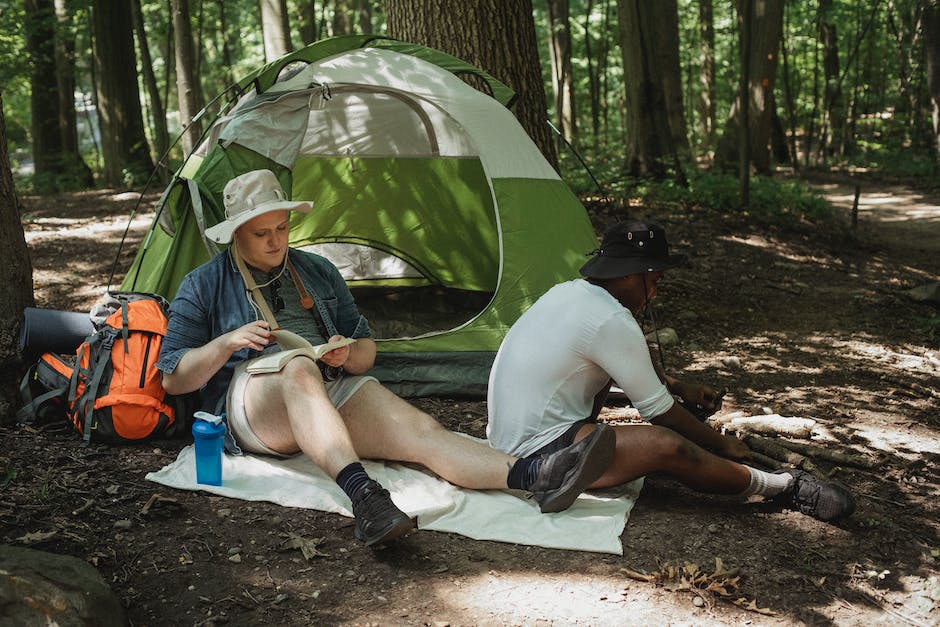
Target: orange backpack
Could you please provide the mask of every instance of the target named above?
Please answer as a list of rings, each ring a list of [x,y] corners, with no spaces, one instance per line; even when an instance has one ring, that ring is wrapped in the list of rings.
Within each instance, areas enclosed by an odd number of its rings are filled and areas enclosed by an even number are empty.
[[[109,316],[97,332],[89,336],[76,352],[76,361],[66,398],[69,420],[83,434],[85,443],[95,440],[114,442],[142,440],[153,437],[178,435],[185,431],[186,416],[178,411],[179,400],[167,394],[163,387],[160,373],[155,367],[167,326],[167,303],[163,298],[132,295],[118,298],[120,308]]]
[[[115,443],[181,435],[187,432],[189,396],[170,396],[163,388],[160,372],[155,368],[167,327],[168,302],[160,296],[140,293],[116,293],[111,295],[110,313],[101,325],[77,348],[73,366],[54,353],[45,353],[24,378],[20,389],[25,405],[17,414],[20,421],[29,424],[40,424],[64,415],[83,436],[84,444],[94,441]]]

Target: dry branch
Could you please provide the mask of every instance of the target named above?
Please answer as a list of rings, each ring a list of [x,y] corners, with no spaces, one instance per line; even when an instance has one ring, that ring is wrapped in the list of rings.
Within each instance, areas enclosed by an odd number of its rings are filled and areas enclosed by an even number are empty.
[[[719,419],[714,422],[728,429],[743,433],[759,433],[775,435],[785,435],[798,438],[809,438],[817,421],[808,418],[786,417],[774,414],[762,416],[752,416],[734,417],[726,421]]]
[[[751,450],[751,460],[764,467],[773,470],[777,470],[783,467],[783,464],[779,461],[773,458],[758,452]]]
[[[832,462],[841,465],[846,465],[869,470],[875,468],[878,464],[877,460],[866,456],[830,450],[826,448],[813,445],[781,439],[776,442],[790,450],[803,455]]]
[[[753,435],[749,435],[744,438],[745,443],[754,451],[779,461],[810,471],[814,470],[813,462],[805,456],[790,450],[782,446],[775,441],[767,438]]]

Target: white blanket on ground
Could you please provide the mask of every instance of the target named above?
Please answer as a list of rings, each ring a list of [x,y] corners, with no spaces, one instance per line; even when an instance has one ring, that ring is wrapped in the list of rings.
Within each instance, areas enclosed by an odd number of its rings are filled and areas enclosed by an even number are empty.
[[[453,532],[475,539],[492,540],[554,548],[609,553],[622,555],[620,536],[642,486],[642,478],[620,488],[615,492],[582,494],[567,511],[541,515],[536,501],[524,498],[524,492],[490,490],[482,491],[459,488],[422,469],[403,464],[363,461],[368,474],[390,491],[396,504],[412,517],[416,516],[419,529]],[[171,487],[188,490],[202,490],[223,496],[252,501],[268,501],[285,506],[315,509],[352,517],[348,499],[336,483],[306,457],[301,455],[285,460],[253,455],[235,456],[225,455],[223,461],[223,486],[212,486],[196,484],[194,450],[191,444],[180,451],[177,459],[160,470],[146,474],[146,479]]]

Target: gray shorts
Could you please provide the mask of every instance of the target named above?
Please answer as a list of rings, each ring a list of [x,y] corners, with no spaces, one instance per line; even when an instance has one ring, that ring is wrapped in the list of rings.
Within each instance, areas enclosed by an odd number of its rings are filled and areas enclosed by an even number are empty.
[[[237,366],[229,386],[226,401],[227,421],[229,429],[239,447],[245,452],[260,453],[285,458],[294,455],[276,452],[267,447],[255,434],[250,427],[245,410],[244,394],[251,377],[260,375],[246,373],[246,368],[250,360],[241,363]],[[324,383],[329,397],[335,407],[339,409],[368,381],[378,381],[370,376],[344,374],[335,380]]]

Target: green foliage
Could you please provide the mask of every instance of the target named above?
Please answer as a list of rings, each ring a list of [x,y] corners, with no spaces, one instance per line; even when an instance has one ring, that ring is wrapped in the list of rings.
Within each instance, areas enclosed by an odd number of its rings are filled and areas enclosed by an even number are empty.
[[[923,325],[923,330],[924,332],[930,340],[934,340],[940,337],[940,314],[932,314],[925,319]]]
[[[22,61],[25,57],[25,40],[23,39],[21,26],[25,19],[23,2],[0,1],[0,88],[3,94],[4,114],[7,139],[11,156],[18,148],[27,146],[30,123],[29,80],[28,66]]]
[[[841,222],[840,214],[827,202],[807,186],[799,182],[783,181],[765,177],[751,177],[749,192],[749,208],[745,211],[740,209],[740,183],[737,177],[725,174],[714,174],[694,170],[689,175],[689,186],[685,188],[672,181],[657,182],[648,180],[634,180],[630,189],[630,198],[639,198],[644,205],[675,205],[692,212],[713,212],[736,215],[745,221],[752,222],[793,226],[802,222],[826,223],[834,226]]]

